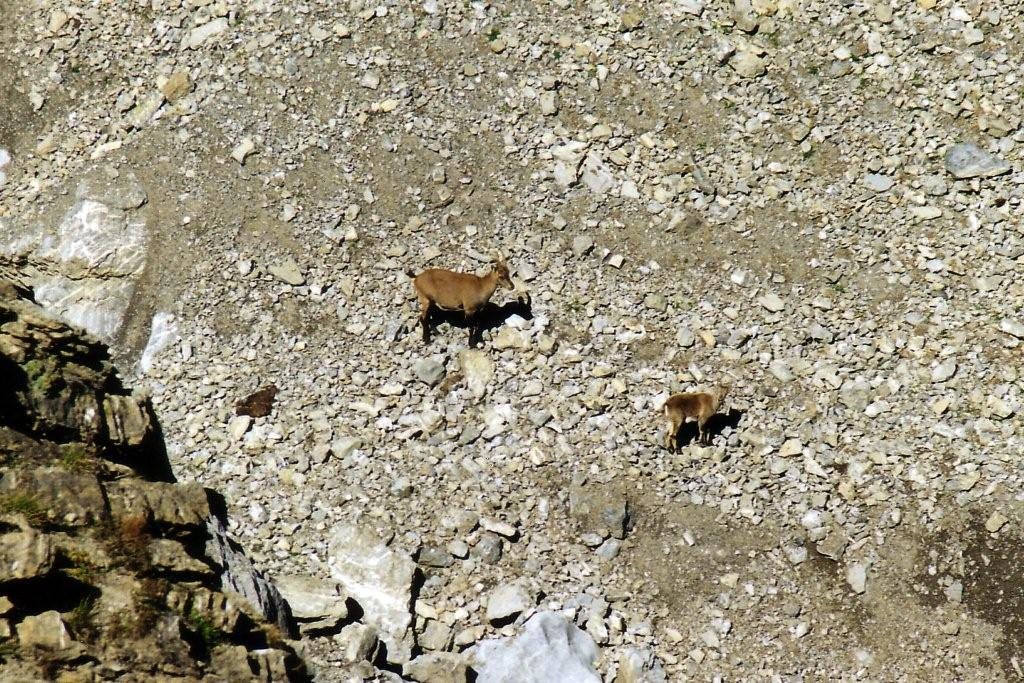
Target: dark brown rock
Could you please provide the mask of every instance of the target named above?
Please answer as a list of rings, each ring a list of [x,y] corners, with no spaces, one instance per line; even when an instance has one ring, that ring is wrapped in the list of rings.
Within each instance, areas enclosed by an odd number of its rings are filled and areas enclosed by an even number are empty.
[[[252,417],[264,417],[270,414],[278,389],[275,385],[271,384],[261,388],[245,398],[239,401],[236,405],[236,415],[246,415]]]

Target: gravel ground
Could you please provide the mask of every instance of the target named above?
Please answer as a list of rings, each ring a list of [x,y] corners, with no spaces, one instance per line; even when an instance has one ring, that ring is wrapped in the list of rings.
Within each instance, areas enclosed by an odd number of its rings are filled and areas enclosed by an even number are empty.
[[[416,555],[425,578],[416,593],[416,632],[441,623],[457,651],[487,636],[515,634],[536,605],[566,611],[600,646],[596,669],[608,681],[621,672],[629,648],[653,651],[667,680],[1015,680],[1022,676],[1021,423],[1022,239],[1021,8],[1016,3],[928,0],[901,3],[768,0],[647,2],[250,2],[53,3],[2,8],[0,69],[15,84],[0,90],[0,146],[11,154],[0,189],[0,219],[12,231],[58,218],[77,179],[97,162],[132,169],[147,192],[148,260],[118,340],[123,358],[137,358],[156,311],[174,313],[178,339],[156,356],[146,374],[178,476],[221,489],[228,501],[232,530],[270,574],[329,575],[331,529],[353,521],[376,528],[396,551]],[[424,346],[407,269],[443,267],[484,273],[494,249],[504,252],[521,291],[498,290],[482,347],[469,350],[466,329],[444,322]],[[662,447],[661,403],[671,392],[731,384],[710,447],[686,442],[677,454]],[[336,636],[302,642],[325,682],[373,672],[341,660]],[[527,609],[510,625],[487,618],[490,590],[516,580],[529,582]],[[234,403],[268,383],[280,388],[269,416],[237,417]],[[625,529],[586,520],[586,499],[603,510],[626,504]]]

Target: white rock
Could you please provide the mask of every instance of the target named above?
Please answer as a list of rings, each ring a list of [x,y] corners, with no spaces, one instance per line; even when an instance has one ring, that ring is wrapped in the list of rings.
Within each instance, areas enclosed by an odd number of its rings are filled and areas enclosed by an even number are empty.
[[[296,262],[290,258],[286,258],[280,263],[269,266],[268,270],[274,277],[287,284],[294,286],[300,286],[305,282],[305,278]]]
[[[944,161],[946,170],[956,178],[961,179],[977,177],[988,177],[1001,175],[1010,171],[1011,167],[1006,161],[970,143],[962,143],[952,146],[946,153]]]
[[[104,167],[83,179],[76,192],[77,199],[53,232],[46,228],[21,234],[8,244],[0,244],[0,263],[8,254],[14,258],[22,275],[34,288],[35,300],[54,315],[110,343],[120,330],[135,290],[135,285],[144,268],[149,235],[146,224],[131,211],[146,202],[146,195],[133,174],[126,170],[117,171]]]
[[[736,73],[745,78],[754,78],[765,74],[767,70],[767,65],[764,59],[763,59],[751,51],[741,50],[734,55],[728,62],[729,65]]]
[[[984,32],[975,27],[969,27],[964,29],[962,34],[965,42],[968,45],[975,45],[984,42]]]
[[[866,186],[870,189],[876,192],[885,192],[892,188],[895,182],[892,178],[884,175],[876,174],[867,174],[864,181]]]
[[[785,302],[776,294],[772,293],[768,293],[757,300],[764,308],[772,312],[781,312],[785,307]]]
[[[920,221],[931,220],[942,216],[942,209],[937,207],[925,206],[914,206],[909,209],[912,216]]]
[[[566,188],[574,186],[578,181],[577,165],[560,161],[555,164],[553,173],[555,180],[561,187]]]
[[[589,190],[598,194],[605,194],[614,186],[615,180],[608,166],[606,165],[598,154],[592,152],[588,154],[582,166],[582,180]]]
[[[948,358],[934,367],[931,376],[932,382],[937,383],[945,382],[955,374],[957,370],[957,364],[953,358]]]
[[[557,98],[557,93],[549,91],[541,93],[540,98],[541,111],[543,115],[548,116],[557,114],[559,109]]]
[[[999,531],[1009,520],[1007,517],[997,510],[993,512],[991,516],[987,520],[985,524],[987,531],[994,533]]]
[[[700,0],[676,0],[675,5],[681,11],[688,14],[699,17],[704,12],[704,3]]]
[[[480,519],[480,525],[486,530],[507,538],[513,538],[517,535],[517,530],[515,526],[505,522],[484,517]]]
[[[331,445],[331,451],[335,457],[342,459],[346,457],[356,450],[362,448],[362,439],[358,437],[343,437],[335,440]]]
[[[479,683],[599,683],[601,679],[593,667],[599,651],[590,636],[575,626],[562,615],[554,612],[544,611],[536,614],[527,621],[521,634],[514,638],[483,640],[470,650]]]
[[[234,441],[241,441],[243,437],[250,428],[253,418],[247,415],[233,416],[228,423],[228,432]]]
[[[788,457],[801,454],[802,453],[803,445],[799,439],[789,439],[782,444],[779,451],[779,455],[783,457]]]
[[[246,159],[255,149],[255,144],[251,137],[244,137],[234,148],[231,153],[232,158],[240,164],[244,164]]]
[[[1020,339],[1024,339],[1024,323],[1009,319],[1002,319],[999,324],[999,329],[1004,332]]]
[[[636,182],[629,180],[622,182],[619,192],[620,197],[627,199],[636,200],[640,198],[640,194]]]
[[[858,562],[853,562],[847,566],[846,578],[848,583],[853,591],[858,594],[865,593],[868,567],[864,563]]]
[[[389,662],[401,663],[409,661],[414,640],[411,629],[412,615],[412,586],[416,565],[408,555],[388,548],[374,530],[366,526],[354,524],[342,524],[330,535],[328,565],[332,575],[357,602],[364,611],[362,621],[376,628],[387,647]]]
[[[189,32],[186,39],[186,47],[192,49],[196,49],[218,34],[222,33],[228,29],[228,23],[226,18],[221,17],[213,20]]]
[[[460,366],[466,381],[467,386],[475,398],[481,398],[486,394],[488,386],[494,376],[494,364],[485,351],[473,349],[467,349],[460,355]]]
[[[150,335],[139,362],[139,369],[142,374],[148,373],[157,355],[165,349],[179,340],[179,332],[175,316],[167,312],[158,312],[153,316]]]
[[[301,620],[319,620],[335,618],[342,619],[349,615],[346,603],[347,596],[341,585],[336,582],[303,575],[282,575],[275,577],[274,582],[289,605],[293,616]]]

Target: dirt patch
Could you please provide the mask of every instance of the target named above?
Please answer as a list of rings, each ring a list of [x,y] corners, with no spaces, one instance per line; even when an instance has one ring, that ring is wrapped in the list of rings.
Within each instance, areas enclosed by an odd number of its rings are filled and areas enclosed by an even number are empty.
[[[7,50],[0,50],[0,148],[6,149],[16,154],[28,138],[29,123],[34,117],[28,98],[28,90],[16,64]],[[14,34],[18,27],[22,26],[20,14],[26,11],[18,7],[18,3],[1,3],[0,8],[0,45],[12,45],[15,41]]]
[[[922,539],[926,549],[916,570],[923,589],[920,596],[921,603],[934,608],[958,600],[949,598],[961,587],[963,604],[970,612],[986,622],[1000,628],[1002,633],[996,644],[1000,667],[1006,677],[1012,679],[1020,677],[1024,650],[1024,539],[1015,534],[1002,533],[996,538],[985,529],[985,522],[991,512],[973,508],[954,520],[947,520],[943,529]]]

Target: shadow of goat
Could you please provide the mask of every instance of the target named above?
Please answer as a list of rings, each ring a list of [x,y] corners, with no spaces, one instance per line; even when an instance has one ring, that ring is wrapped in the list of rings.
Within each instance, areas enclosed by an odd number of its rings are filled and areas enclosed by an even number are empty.
[[[723,432],[727,427],[736,430],[744,412],[736,409],[731,409],[726,413],[716,413],[709,418],[705,426],[709,441]],[[688,421],[681,426],[677,436],[677,446],[685,446],[696,442],[698,435],[698,427],[696,422]]]
[[[471,346],[482,339],[483,332],[500,328],[512,315],[517,315],[527,320],[532,320],[533,316],[531,303],[528,296],[522,296],[515,300],[499,305],[489,301],[475,316],[475,322],[468,321],[461,311],[432,310],[429,323],[433,326],[443,322],[462,329],[475,327],[477,331],[477,338],[470,341]]]

